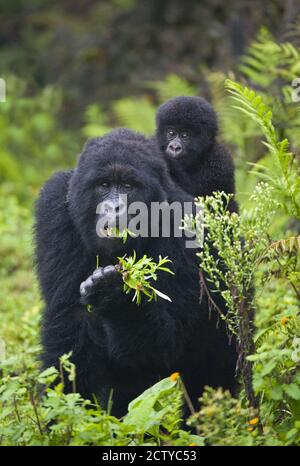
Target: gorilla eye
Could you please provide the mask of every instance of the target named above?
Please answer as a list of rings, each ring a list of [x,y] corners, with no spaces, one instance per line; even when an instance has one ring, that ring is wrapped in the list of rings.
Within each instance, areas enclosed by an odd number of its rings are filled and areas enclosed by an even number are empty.
[[[101,187],[106,188],[110,187],[109,186],[109,182],[102,182],[101,185]]]
[[[189,133],[186,131],[181,133],[181,138],[183,138],[184,139],[189,137]]]
[[[125,183],[124,186],[126,190],[130,190],[134,187],[129,183]]]
[[[167,135],[170,137],[175,137],[176,135],[175,131],[171,129],[167,129]]]

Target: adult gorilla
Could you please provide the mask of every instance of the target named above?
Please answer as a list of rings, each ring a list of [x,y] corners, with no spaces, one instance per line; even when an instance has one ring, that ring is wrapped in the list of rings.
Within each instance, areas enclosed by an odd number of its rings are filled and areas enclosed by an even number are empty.
[[[91,398],[95,394],[105,408],[111,388],[113,391],[113,414],[120,416],[125,414],[128,402],[152,384],[175,371],[180,371],[194,403],[205,384],[233,389],[236,357],[234,348],[229,346],[224,327],[217,329],[215,319],[209,320],[208,306],[204,298],[199,306],[199,287],[195,250],[185,248],[184,238],[130,238],[124,245],[120,239],[100,238],[95,231],[99,216],[95,210],[100,201],[109,200],[115,203],[119,194],[127,193],[128,202],[143,201],[148,207],[152,201],[188,201],[192,199],[171,182],[164,160],[153,153],[153,147],[140,135],[119,129],[102,138],[96,138],[87,143],[75,169],[57,173],[43,187],[37,204],[36,221],[36,250],[37,266],[43,297],[46,303],[42,323],[43,367],[57,366],[59,357],[72,350],[72,360],[77,366],[76,388],[84,397]],[[170,257],[175,276],[163,272],[159,277],[157,287],[171,298],[172,302],[160,299],[156,302],[146,303],[139,307],[131,301],[132,297],[123,293],[121,279],[114,267],[118,256],[125,254],[131,255],[134,249],[140,258],[144,253],[155,259],[160,255]],[[101,267],[95,270],[97,254],[100,258]],[[92,304],[92,312],[87,312],[87,304]]]

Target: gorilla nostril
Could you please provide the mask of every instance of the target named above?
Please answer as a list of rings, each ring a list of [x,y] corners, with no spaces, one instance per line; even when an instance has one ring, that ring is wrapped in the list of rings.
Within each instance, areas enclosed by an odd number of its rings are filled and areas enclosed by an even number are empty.
[[[182,149],[180,144],[170,144],[170,146],[169,146],[172,151],[172,152],[177,153],[181,152]]]

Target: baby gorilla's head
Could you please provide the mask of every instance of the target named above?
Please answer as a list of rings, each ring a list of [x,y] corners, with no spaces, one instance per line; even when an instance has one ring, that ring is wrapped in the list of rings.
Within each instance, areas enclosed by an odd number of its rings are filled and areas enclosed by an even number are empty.
[[[157,127],[157,139],[160,149],[169,160],[180,161],[185,165],[191,164],[200,156],[207,151],[214,141],[218,131],[218,127],[216,114],[213,108],[205,99],[198,97],[181,96],[172,99],[161,105],[158,109],[156,117]]]
[[[141,202],[151,211],[151,202],[160,202],[168,200],[168,185],[169,181],[167,168],[164,161],[153,153],[154,146],[141,135],[122,129],[112,132],[101,138],[91,139],[85,146],[71,180],[68,198],[71,215],[88,249],[96,253],[104,249],[114,255],[119,254],[134,240],[129,237],[125,247],[120,238],[106,236],[104,231],[116,224],[117,229],[127,217],[127,224],[131,217],[129,209],[134,203]]]

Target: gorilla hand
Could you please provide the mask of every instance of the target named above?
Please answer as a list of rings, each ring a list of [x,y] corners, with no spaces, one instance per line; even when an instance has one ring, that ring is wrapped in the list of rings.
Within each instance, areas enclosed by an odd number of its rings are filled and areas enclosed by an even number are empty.
[[[121,282],[120,276],[117,270],[117,266],[110,265],[105,267],[100,267],[94,270],[93,274],[89,276],[86,280],[81,283],[80,288],[80,294],[81,298],[80,300],[82,304],[92,304],[95,299],[101,292],[105,290],[105,294],[109,289],[113,294],[114,292],[116,284],[118,287]]]

